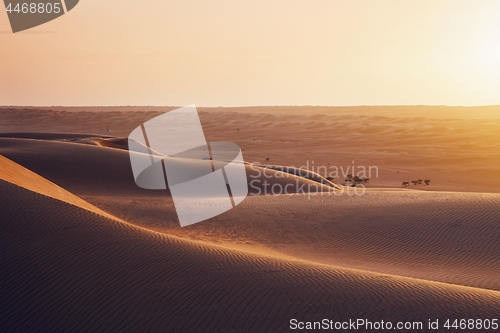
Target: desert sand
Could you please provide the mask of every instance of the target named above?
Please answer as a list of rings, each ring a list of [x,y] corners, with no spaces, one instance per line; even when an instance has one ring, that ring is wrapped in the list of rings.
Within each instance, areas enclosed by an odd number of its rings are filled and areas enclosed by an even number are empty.
[[[331,167],[376,166],[377,175],[372,174],[363,195],[340,194],[327,185],[319,185],[321,192],[284,195],[250,195],[238,206],[225,214],[191,226],[180,228],[169,191],[154,191],[137,188],[133,178],[125,139],[131,130],[153,117],[174,108],[134,107],[80,108],[3,108],[0,112],[0,218],[1,222],[0,263],[0,331],[13,332],[113,332],[290,332],[290,319],[305,321],[364,319],[372,321],[422,321],[426,332],[428,320],[498,318],[500,310],[500,184],[498,177],[500,118],[500,107],[464,108],[430,107],[368,107],[346,108],[309,107],[201,108],[199,112],[208,141],[231,141],[241,146],[249,173],[263,165],[306,166],[324,177],[330,176],[317,166]],[[289,175],[271,181],[319,184],[313,180]],[[431,179],[430,185],[400,186],[403,181]],[[344,183],[345,177],[341,174],[333,182]]]

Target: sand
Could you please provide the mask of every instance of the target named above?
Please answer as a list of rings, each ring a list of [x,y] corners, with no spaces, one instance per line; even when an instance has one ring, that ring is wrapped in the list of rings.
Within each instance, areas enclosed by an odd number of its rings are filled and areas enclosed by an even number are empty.
[[[500,312],[500,183],[494,176],[500,156],[496,141],[500,120],[490,108],[475,110],[476,118],[461,109],[441,109],[441,113],[423,108],[405,109],[282,108],[202,109],[200,114],[208,141],[233,141],[241,146],[246,162],[297,167],[314,160],[316,165],[378,165],[379,177],[371,177],[363,196],[343,194],[323,184],[320,192],[274,196],[250,195],[234,210],[193,226],[180,228],[169,191],[146,191],[135,186],[124,139],[132,128],[166,109],[69,109],[35,110],[5,109],[0,111],[0,206],[1,234],[0,287],[3,297],[0,307],[0,331],[19,332],[48,331],[157,332],[288,332],[291,318],[303,321],[329,319],[340,321],[361,318],[373,321],[423,321],[425,332],[428,319],[495,318]],[[313,180],[289,175],[271,181],[313,184]],[[431,179],[431,185],[401,187],[401,180]]]

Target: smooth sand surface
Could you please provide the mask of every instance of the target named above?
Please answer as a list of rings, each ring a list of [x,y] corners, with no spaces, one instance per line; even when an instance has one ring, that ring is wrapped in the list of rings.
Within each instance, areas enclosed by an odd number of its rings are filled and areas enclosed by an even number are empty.
[[[279,183],[318,184],[320,192],[270,196],[252,194],[232,211],[193,226],[180,228],[169,191],[142,190],[135,185],[124,140],[130,130],[160,111],[32,110],[0,110],[3,132],[0,136],[0,201],[1,231],[0,289],[4,295],[0,311],[0,331],[241,332],[270,332],[289,331],[289,320],[358,319],[401,321],[458,318],[495,318],[500,312],[500,192],[498,179],[485,177],[499,171],[492,163],[499,160],[498,144],[494,141],[500,122],[487,108],[474,119],[445,109],[446,122],[429,111],[417,119],[415,112],[401,116],[393,110],[370,117],[370,109],[351,110],[355,117],[342,110],[320,110],[314,116],[301,109],[242,109],[208,109],[200,112],[208,141],[232,141],[241,145],[246,161],[265,164],[300,166],[309,158],[319,165],[356,159],[379,167],[380,178],[371,178],[364,196],[345,194],[309,179],[287,174],[285,178],[277,178],[274,172],[270,181]],[[432,179],[431,185],[400,187],[400,180]],[[473,142],[474,150],[464,145],[448,151],[458,140]],[[255,166],[247,166],[248,178],[259,169]],[[478,181],[463,176],[471,171]],[[482,124],[480,132],[473,125]]]

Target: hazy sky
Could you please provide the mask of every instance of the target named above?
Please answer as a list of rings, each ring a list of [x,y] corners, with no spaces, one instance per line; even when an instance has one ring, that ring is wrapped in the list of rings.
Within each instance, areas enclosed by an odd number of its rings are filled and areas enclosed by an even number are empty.
[[[183,105],[196,104],[200,106],[273,105],[387,105],[416,104],[441,105],[483,105],[500,104],[500,1],[496,0],[262,0],[144,0],[140,1],[112,0],[80,0],[80,4],[67,14],[53,21],[25,32],[12,35],[5,10],[0,12],[0,105]]]

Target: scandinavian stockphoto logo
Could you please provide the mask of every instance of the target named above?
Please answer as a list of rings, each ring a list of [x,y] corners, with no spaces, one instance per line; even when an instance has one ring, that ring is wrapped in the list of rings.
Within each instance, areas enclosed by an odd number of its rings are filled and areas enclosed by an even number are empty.
[[[245,166],[241,150],[236,144],[225,142],[206,142],[202,126],[195,105],[171,111],[150,120],[133,130],[128,139],[130,160],[135,181],[138,186],[145,189],[158,190],[170,190],[181,226],[185,226],[199,222],[221,214],[231,209],[243,201],[248,193],[248,186]]]
[[[4,0],[5,7],[7,12],[13,33],[14,33],[32,28],[48,22],[61,16],[73,9],[78,4],[79,0],[37,0],[32,2],[24,0],[23,1],[13,0]]]

